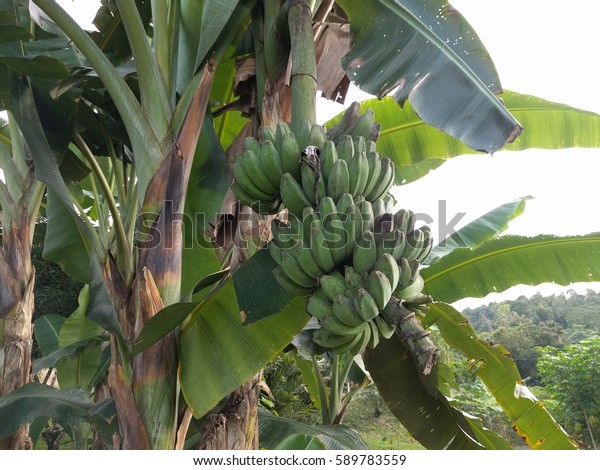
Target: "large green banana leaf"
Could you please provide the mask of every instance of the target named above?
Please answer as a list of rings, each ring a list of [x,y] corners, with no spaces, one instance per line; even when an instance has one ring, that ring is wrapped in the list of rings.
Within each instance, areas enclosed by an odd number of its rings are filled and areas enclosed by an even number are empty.
[[[301,330],[309,318],[304,309],[304,302],[298,298],[278,313],[248,326],[242,326],[241,315],[232,281],[230,279],[211,300],[190,305],[189,312],[191,318],[181,326],[179,339],[180,375],[182,392],[188,405],[195,416],[200,417],[210,411],[221,399],[247,381],[289,344],[297,332]]]
[[[397,2],[378,0],[370,1],[367,8],[363,2],[340,0],[339,3],[349,16],[353,38],[350,52],[343,58],[342,63],[350,79],[371,94],[382,97],[393,91],[395,99],[402,104],[408,99],[417,113],[423,120],[460,140],[473,149],[490,152],[494,152],[519,135],[521,126],[495,96],[501,89],[495,69],[482,43],[464,17],[444,0],[404,0]]]
[[[541,402],[524,385],[514,362],[510,357],[510,353],[500,345],[494,345],[479,338],[462,314],[449,305],[442,303],[435,303],[430,306],[427,316],[427,324],[435,324],[446,342],[466,355],[471,362],[469,370],[481,379],[503,409],[510,420],[514,430],[533,449],[577,449],[577,444],[564,431],[549,414]]]
[[[600,280],[600,234],[595,233],[583,236],[560,237],[549,235],[541,235],[534,237],[506,236],[488,241],[472,249],[466,248],[458,248],[435,263],[421,271],[425,284],[425,291],[436,300],[451,303],[460,299],[470,297],[483,297],[492,292],[500,292],[519,284],[536,285],[546,282],[551,282],[561,285],[568,285],[574,282],[590,282]]]
[[[531,197],[523,197],[504,204],[492,210],[461,228],[443,240],[432,249],[424,264],[429,265],[434,264],[439,259],[453,251],[454,249],[462,247],[474,247],[490,239],[499,235],[507,229],[510,221],[522,214],[525,208],[525,202]]]
[[[327,450],[357,450],[368,449],[367,445],[361,438],[355,430],[343,425],[337,425],[333,426],[325,425],[309,425],[291,420],[287,418],[274,415],[266,410],[259,409],[259,423],[260,441],[261,447],[268,449],[281,449],[281,444],[289,438],[293,436],[297,438],[299,436],[311,436],[320,439]],[[302,438],[298,440],[296,444],[305,442]]]
[[[376,121],[382,126],[377,144],[378,150],[382,155],[392,158],[396,165],[396,184],[405,184],[416,180],[427,174],[430,170],[440,166],[446,159],[456,156],[476,153],[458,140],[425,123],[408,103],[400,110],[392,97],[386,97],[381,100],[375,99],[366,100],[361,103],[361,112],[370,107],[374,108]],[[522,134],[512,143],[506,145],[504,149],[517,151],[531,148],[550,149],[561,149],[573,147],[584,147],[593,148],[600,147],[600,116],[595,113],[552,102],[539,98],[510,91],[506,91],[501,95],[505,105],[524,127]],[[325,124],[329,127],[335,125],[341,118],[340,113]]]
[[[115,407],[112,399],[98,403],[93,403],[86,392],[79,387],[70,388],[62,390],[35,382],[30,382],[11,393],[0,398],[0,439],[12,434],[15,430],[39,417],[51,418],[65,426],[82,421],[88,421],[94,423],[95,429],[102,432],[106,442],[110,442],[112,434],[117,431],[118,420],[114,419]]]
[[[390,410],[415,439],[428,449],[505,449],[510,447],[504,440],[490,431],[483,429],[477,420],[471,419],[453,407],[441,393],[436,396],[428,393],[420,378],[411,355],[403,345],[398,336],[394,336],[388,340],[383,341],[373,350],[368,349],[364,355],[365,364],[381,395]]]

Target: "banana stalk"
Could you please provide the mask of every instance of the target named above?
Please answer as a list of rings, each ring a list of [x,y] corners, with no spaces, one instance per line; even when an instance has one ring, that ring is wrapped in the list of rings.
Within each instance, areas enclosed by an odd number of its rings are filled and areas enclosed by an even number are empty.
[[[290,33],[292,62],[291,77],[292,99],[292,129],[296,134],[303,122],[307,121],[311,125],[316,123],[316,96],[317,90],[316,67],[316,61],[312,29],[311,11],[305,0],[290,0],[288,8],[288,21]]]
[[[439,354],[439,350],[430,337],[431,333],[423,328],[414,311],[407,308],[404,303],[393,296],[382,313],[383,316],[388,323],[397,325],[399,337],[407,347],[416,362],[420,372],[424,375],[428,375],[432,370],[437,360]]]

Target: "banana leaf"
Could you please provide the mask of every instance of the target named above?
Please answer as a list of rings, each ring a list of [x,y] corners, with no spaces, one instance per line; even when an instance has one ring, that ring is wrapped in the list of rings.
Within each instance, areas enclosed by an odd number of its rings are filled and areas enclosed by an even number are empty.
[[[439,259],[460,247],[473,247],[499,235],[507,229],[510,221],[522,214],[525,208],[525,203],[531,197],[523,197],[502,205],[492,210],[475,220],[466,225],[442,241],[432,249],[424,264],[429,265],[433,264]]]
[[[494,345],[479,338],[462,314],[449,305],[442,303],[434,303],[430,307],[426,320],[427,325],[435,324],[448,344],[465,354],[470,361],[469,370],[481,379],[512,422],[512,427],[523,440],[533,449],[560,450],[577,449],[577,442],[570,438],[548,412],[541,402],[524,385],[514,362],[510,357],[510,353],[500,345]]]
[[[431,170],[440,166],[449,158],[461,155],[477,153],[458,140],[425,123],[407,102],[400,111],[392,97],[385,97],[381,100],[372,99],[361,102],[361,113],[370,107],[374,109],[376,122],[380,123],[381,129],[377,144],[378,150],[382,155],[392,158],[396,165],[396,185],[407,184],[424,176]],[[522,134],[513,142],[504,146],[504,150],[518,151],[532,148],[549,149],[561,149],[573,147],[600,148],[600,118],[598,114],[542,99],[534,96],[521,94],[510,91],[504,91],[501,96],[506,107],[519,121],[524,127]],[[341,114],[336,116],[326,123],[327,128],[334,126],[341,118]]]
[[[458,248],[435,263],[423,269],[421,274],[425,281],[425,292],[432,296],[434,300],[450,303],[469,297],[483,297],[492,292],[501,292],[517,284],[536,285],[546,282],[550,282],[565,286],[575,282],[590,282],[600,280],[600,234],[594,233],[589,235],[561,237],[550,235],[540,235],[535,237],[505,236],[486,242],[474,248]]]
[[[394,335],[388,340],[383,341],[373,350],[367,349],[364,355],[364,362],[381,396],[392,413],[416,440],[428,449],[454,449],[473,450],[486,448],[491,449],[504,449],[509,447],[503,440],[489,431],[483,429],[478,421],[471,419],[453,407],[441,393],[435,396],[427,392],[420,379],[413,359],[398,337]]]
[[[114,403],[112,399],[96,404],[91,401],[87,394],[80,387],[76,387],[62,390],[35,382],[31,382],[0,398],[0,439],[10,435],[17,429],[39,417],[52,418],[64,426],[75,423],[85,421],[93,422],[98,419],[104,422],[104,426],[108,426],[112,421],[112,432],[107,434],[109,436],[116,431],[117,420],[105,417],[114,415]]]
[[[187,404],[195,417],[199,418],[209,411],[225,396],[247,381],[286,347],[309,319],[304,310],[304,302],[298,298],[279,313],[244,327],[241,322],[241,313],[236,297],[233,281],[229,280],[216,294],[207,301],[189,305],[190,319],[182,324],[179,337],[180,378],[182,392]]]
[[[309,436],[316,437],[324,444],[326,449],[331,450],[364,450],[369,448],[355,430],[343,425],[337,425],[333,426],[325,425],[308,425],[304,423],[300,423],[284,417],[277,416],[263,409],[259,409],[259,430],[261,447],[268,449],[280,449],[284,442],[291,443],[287,440],[293,436],[297,439],[296,444],[299,442],[310,442]],[[303,439],[299,439],[298,436],[307,436]],[[290,449],[293,447],[286,447]]]
[[[401,2],[371,1],[366,9],[363,3],[341,0],[339,3],[349,16],[353,38],[350,51],[341,61],[349,78],[365,91],[381,98],[394,90],[394,98],[402,105],[407,99],[422,120],[463,142],[472,149],[493,153],[518,136],[522,127],[495,96],[501,89],[496,71],[482,43],[464,17],[444,0],[405,0]]]

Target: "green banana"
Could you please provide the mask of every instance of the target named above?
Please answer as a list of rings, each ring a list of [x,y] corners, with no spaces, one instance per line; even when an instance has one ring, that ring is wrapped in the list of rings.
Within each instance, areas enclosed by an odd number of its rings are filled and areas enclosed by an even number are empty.
[[[379,333],[379,336],[385,338],[383,339],[388,339],[392,336],[396,329],[396,325],[390,325],[380,316],[373,319],[374,324],[376,325]]]
[[[337,152],[334,142],[328,140],[321,149],[320,155],[321,165],[321,171],[325,180],[328,181],[332,170],[335,163],[339,158]]]
[[[292,295],[299,296],[308,296],[313,292],[314,288],[309,288],[301,286],[297,284],[288,277],[284,272],[281,266],[276,266],[272,272],[274,277],[279,284],[282,288],[284,290]]]
[[[280,185],[280,181],[283,174],[283,163],[279,153],[270,139],[262,142],[261,151],[261,158],[266,176],[272,184],[278,187]]]
[[[293,250],[294,255],[298,263],[304,272],[311,278],[316,279],[323,274],[323,271],[318,265],[314,259],[310,247],[301,240],[297,240]]]
[[[370,339],[368,343],[368,348],[373,349],[378,345],[380,340],[379,337],[379,331],[377,325],[372,321],[368,323],[371,330],[371,335]]]
[[[385,195],[393,183],[395,171],[394,163],[387,157],[381,158],[381,169],[379,177],[371,192],[363,194],[367,200],[373,201]]]
[[[354,156],[354,145],[352,137],[349,135],[344,135],[336,145],[337,152],[339,159],[345,160],[348,165]]]
[[[337,206],[332,197],[326,196],[319,201],[318,209],[324,232],[326,234],[327,240],[331,254],[336,264],[339,263],[345,259],[346,252],[347,236],[344,224],[340,217],[337,210]]]
[[[392,295],[392,291],[390,282],[383,272],[377,271],[372,271],[365,281],[365,285],[366,289],[374,300],[379,310],[383,310],[390,299]]]
[[[407,244],[405,233],[398,229],[394,229],[393,231],[382,235],[377,242],[377,256],[379,257],[384,253],[388,253],[392,256],[394,260],[399,260],[400,258],[405,256],[406,244]]]
[[[358,194],[362,194],[367,183],[369,168],[366,154],[362,151],[356,151],[353,159],[348,163],[349,181],[349,192],[354,196]]]
[[[364,322],[356,326],[349,326],[342,322],[333,314],[326,316],[319,321],[322,327],[336,334],[341,335],[355,335],[361,332],[364,327]]]
[[[359,273],[370,271],[375,265],[377,258],[377,248],[373,232],[370,230],[365,230],[357,240],[353,252],[353,268]]]
[[[314,205],[318,202],[318,200],[326,195],[325,185],[320,172],[314,168],[314,167],[303,160],[300,165],[301,179],[302,187],[309,201]]]
[[[397,289],[397,291],[409,286],[413,282],[414,278],[411,265],[406,258],[401,258],[398,260],[399,272],[399,279]]]
[[[373,268],[375,271],[379,271],[386,275],[390,283],[392,291],[394,291],[398,285],[400,277],[400,269],[397,262],[390,253],[382,253],[378,258]]]
[[[354,152],[354,156],[356,156],[357,152],[364,152],[366,155],[366,142],[364,137],[362,136],[356,136],[358,137],[353,136]]]
[[[402,255],[405,258],[409,261],[415,260],[421,253],[425,246],[425,234],[419,229],[415,229],[411,232],[407,233],[406,238],[406,243]]]
[[[389,192],[381,199],[383,199],[385,206],[385,208],[386,212],[394,214],[394,209],[396,205],[397,201],[394,195]]]
[[[295,136],[298,146],[301,151],[307,147],[310,143],[310,137],[312,126],[309,122],[305,120],[300,123],[292,123],[292,130]]]
[[[284,121],[281,121],[277,124],[275,134],[275,138],[274,142],[277,149],[281,155],[283,148],[283,142],[286,136],[290,135],[294,136],[288,124]]]
[[[337,347],[331,348],[331,353],[335,355],[344,354],[356,347],[357,343],[362,340],[362,333],[360,333],[352,336],[349,336],[350,340],[346,343]],[[365,328],[368,326],[364,324]]]
[[[345,210],[344,215],[345,220],[344,223],[344,227],[347,235],[346,252],[344,258],[345,259],[352,257],[357,238],[362,234],[362,215],[356,205],[352,204]]]
[[[371,108],[367,108],[363,114],[356,120],[354,126],[348,130],[348,134],[352,135],[353,137],[357,137],[362,136],[363,138],[367,138],[371,132],[374,125],[374,110]]]
[[[268,126],[263,126],[261,129],[261,142],[263,143],[268,140],[272,142],[276,142],[276,131],[272,128]]]
[[[321,269],[326,273],[330,272],[334,268],[336,263],[333,259],[320,219],[315,219],[311,225],[311,231],[310,246],[313,257]]]
[[[359,208],[362,215],[363,222],[363,226],[364,230],[373,230],[374,226],[375,215],[373,209],[372,202],[365,200],[355,203]]]
[[[261,145],[254,137],[250,136],[249,136],[245,138],[244,143],[244,149],[245,151],[249,150],[254,152],[257,156],[260,155],[261,149]]]
[[[336,297],[340,295],[345,295],[347,287],[344,278],[338,273],[336,276],[337,271],[333,270],[331,274],[321,276],[319,279],[319,284],[321,289],[325,295],[329,300],[333,302]]]
[[[313,331],[313,341],[317,344],[325,348],[330,349],[343,347],[349,344],[354,340],[354,336],[344,335],[339,335],[332,332],[323,328],[321,328]]]
[[[261,200],[270,200],[274,195],[264,191],[259,188],[254,180],[250,176],[247,171],[246,166],[240,161],[234,164],[233,171],[235,180],[238,184],[254,201]]]
[[[350,180],[347,161],[339,158],[334,164],[327,181],[327,195],[331,196],[337,203],[342,194],[350,192],[349,189]]]
[[[394,227],[401,230],[406,234],[411,233],[414,229],[415,216],[412,211],[405,209],[399,209],[394,215]]]
[[[311,295],[307,297],[305,305],[305,310],[312,316],[320,320],[326,316],[333,313],[332,306],[332,302],[325,299],[321,296],[316,294],[317,290]]]
[[[350,354],[354,356],[358,355],[363,353],[367,346],[370,340],[371,334],[371,329],[368,324],[364,324],[364,328],[361,336],[359,341],[355,345],[349,349]]]
[[[326,134],[324,127],[318,124],[313,124],[310,130],[309,137],[309,141],[307,145],[313,145],[321,149],[327,140],[328,140]]]
[[[271,219],[271,228],[272,240],[275,245],[279,248],[285,249],[289,249],[293,248],[296,243],[296,238],[290,233],[291,229],[291,225],[288,222],[277,219]]]
[[[247,174],[251,180],[255,182],[255,185],[267,194],[276,195],[279,191],[279,186],[272,183],[266,175],[262,161],[258,154],[257,154],[252,150],[246,150],[241,157],[240,164],[245,167]]]
[[[433,240],[429,226],[425,226],[420,228],[424,235],[425,238],[422,250],[416,258],[418,261],[423,262],[427,258],[431,251],[433,247]]]
[[[260,200],[249,206],[255,211],[260,214],[269,215],[277,214],[281,212],[284,208],[283,204],[279,196],[277,196],[269,200],[263,201]]]
[[[414,281],[409,285],[394,293],[394,296],[399,299],[407,300],[409,301],[416,298],[421,294],[424,287],[424,281],[421,275],[416,275]]]
[[[279,249],[276,257],[274,256],[275,261],[279,264],[286,275],[294,282],[302,287],[311,288],[315,288],[317,284],[317,278],[309,276],[302,268],[294,255],[289,250]],[[274,246],[271,242],[269,245]]]
[[[301,222],[305,237],[309,242],[310,247],[311,235],[311,228],[315,220],[320,220],[318,215],[315,211],[313,206],[308,205],[303,210]]]
[[[368,322],[379,315],[379,309],[375,301],[366,289],[362,288],[359,288],[353,298],[353,301],[355,308],[364,322]]]
[[[370,194],[378,183],[381,170],[381,159],[380,155],[376,152],[368,152],[367,155],[367,160],[369,169],[368,173],[367,182],[363,190],[363,194]]]
[[[339,295],[334,298],[332,310],[334,314],[339,321],[351,327],[355,327],[364,323],[363,320],[355,308],[354,304],[352,299],[344,295]]]
[[[307,197],[299,183],[296,181],[290,173],[284,173],[281,178],[280,189],[281,198],[288,211],[297,217],[302,217],[305,207],[313,205]]]
[[[328,130],[327,136],[330,141],[336,142],[344,135],[348,134],[350,129],[355,126],[357,121],[360,117],[360,104],[357,102],[353,102],[347,109],[341,119],[339,123],[335,126]]]
[[[375,218],[376,221],[379,216],[380,216],[386,213],[386,207],[384,202],[382,198],[379,198],[372,200],[372,205]]]
[[[366,148],[365,153],[368,155],[373,152],[377,152],[377,148],[376,143],[374,140],[369,140],[369,138],[367,138],[366,141]]]
[[[394,228],[394,223],[393,216],[390,212],[385,212],[385,213],[377,215],[375,219],[373,231],[375,233],[376,237],[380,237],[385,234],[392,232]]]
[[[363,287],[364,287],[361,274],[355,270],[353,266],[349,265],[345,267],[344,277],[349,290],[351,291],[355,291]]]
[[[337,211],[339,214],[343,214],[347,212],[347,210],[350,206],[354,204],[354,200],[351,194],[349,193],[345,193],[343,194],[342,194],[337,202]]]
[[[300,179],[300,166],[301,152],[299,148],[294,135],[290,132],[283,136],[280,151],[279,149],[284,172],[288,172],[296,179]]]

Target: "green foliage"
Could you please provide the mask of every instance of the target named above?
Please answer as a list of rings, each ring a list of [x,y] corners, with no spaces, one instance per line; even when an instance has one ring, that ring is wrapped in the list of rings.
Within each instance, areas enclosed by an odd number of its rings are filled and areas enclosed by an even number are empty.
[[[264,379],[270,392],[268,395],[269,404],[267,405],[263,400],[263,405],[272,412],[280,416],[284,416],[297,421],[312,424],[318,421],[318,412],[304,383],[302,374],[291,354],[281,353],[269,364],[265,368],[264,373]]]
[[[561,349],[554,347],[541,348],[541,355],[538,360],[538,365],[541,377],[546,389],[555,400],[556,414],[573,435],[582,441],[585,447],[597,449],[597,441],[600,431],[600,336],[594,336]]]
[[[464,309],[462,313],[477,332],[484,338],[495,343],[499,343],[509,350],[522,376],[528,379],[531,385],[539,384],[539,373],[537,367],[537,360],[540,355],[539,347],[551,346],[558,348],[598,333],[600,329],[600,294],[589,289],[585,294],[579,294],[574,291],[559,295],[545,296],[537,294],[530,298],[522,296],[514,300],[509,300],[498,303],[494,302],[481,307]]]

